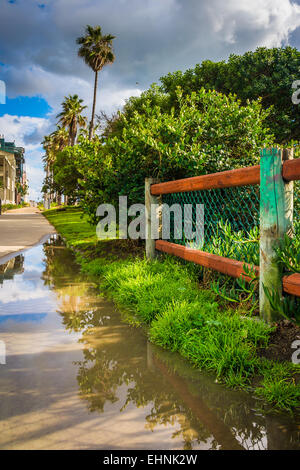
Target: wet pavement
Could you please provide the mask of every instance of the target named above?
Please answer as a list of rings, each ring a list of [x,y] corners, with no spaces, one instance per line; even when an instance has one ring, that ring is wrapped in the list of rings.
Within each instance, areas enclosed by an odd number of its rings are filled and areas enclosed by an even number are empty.
[[[56,232],[54,228],[36,207],[24,207],[23,208],[15,209],[4,212],[0,217],[0,263],[6,262],[11,256],[11,255],[34,245],[47,239],[49,235]]]
[[[55,235],[47,243],[33,248],[0,266],[0,355],[0,449],[300,449],[300,417],[262,411],[262,403],[247,393],[230,390],[215,382],[214,378],[196,370],[178,355],[151,345],[142,329],[130,327],[123,322],[120,314],[112,303],[100,296],[99,288],[80,272],[73,255]],[[6,365],[1,355],[6,346]]]

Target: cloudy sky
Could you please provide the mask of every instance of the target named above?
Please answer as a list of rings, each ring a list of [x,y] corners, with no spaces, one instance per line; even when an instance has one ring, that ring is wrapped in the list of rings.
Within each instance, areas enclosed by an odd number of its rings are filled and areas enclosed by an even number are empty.
[[[40,145],[44,135],[54,130],[56,114],[65,95],[77,93],[91,109],[93,74],[77,55],[76,38],[84,33],[84,28],[88,24],[101,26],[104,33],[110,33],[116,36],[114,43],[116,61],[101,72],[97,109],[109,112],[121,108],[127,98],[140,93],[163,75],[176,70],[189,68],[205,59],[218,60],[227,59],[230,53],[242,53],[248,50],[254,50],[259,46],[273,47],[288,44],[300,48],[300,0],[96,0],[0,0],[0,79],[6,83],[7,97],[6,104],[0,104],[0,134],[5,134],[6,140],[15,140],[16,144],[26,147],[27,172],[30,184],[30,198],[38,199],[43,178],[42,159],[43,151]]]

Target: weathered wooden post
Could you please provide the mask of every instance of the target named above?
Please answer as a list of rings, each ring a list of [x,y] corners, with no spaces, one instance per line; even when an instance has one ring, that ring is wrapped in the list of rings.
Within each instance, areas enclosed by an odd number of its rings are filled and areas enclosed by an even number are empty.
[[[156,255],[155,252],[155,242],[158,237],[159,229],[159,213],[158,215],[159,207],[159,197],[155,196],[151,194],[151,185],[159,182],[158,179],[152,178],[145,178],[145,192],[146,226],[146,257],[149,259],[154,259]]]
[[[265,288],[271,293],[278,293],[280,299],[282,296],[282,282],[280,270],[276,260],[276,255],[275,250],[279,243],[283,239],[284,234],[292,231],[293,217],[293,185],[290,183],[285,183],[282,177],[282,164],[284,159],[289,159],[293,158],[293,154],[291,150],[282,150],[278,148],[261,149],[260,172],[260,273],[259,292],[260,316],[269,322],[273,321],[277,319],[277,312],[273,310],[264,289]]]
[[[285,208],[285,215],[284,219],[285,227],[285,233],[292,237],[293,235],[293,221],[294,199],[294,180],[289,182],[284,182],[284,186]],[[282,161],[292,160],[294,156],[294,149],[284,149],[282,155]]]

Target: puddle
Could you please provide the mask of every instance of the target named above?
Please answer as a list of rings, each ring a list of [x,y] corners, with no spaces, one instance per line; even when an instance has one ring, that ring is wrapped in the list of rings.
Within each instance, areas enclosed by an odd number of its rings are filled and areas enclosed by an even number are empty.
[[[213,378],[197,371],[176,354],[165,351],[148,343],[142,330],[130,327],[121,321],[121,316],[112,303],[100,297],[98,289],[81,274],[71,251],[65,248],[60,238],[53,236],[47,243],[33,248],[0,266],[0,339],[6,346],[6,364],[0,364],[0,449],[246,449],[300,449],[300,418],[277,414],[266,414],[260,410],[261,403],[248,394],[230,390],[214,382]]]

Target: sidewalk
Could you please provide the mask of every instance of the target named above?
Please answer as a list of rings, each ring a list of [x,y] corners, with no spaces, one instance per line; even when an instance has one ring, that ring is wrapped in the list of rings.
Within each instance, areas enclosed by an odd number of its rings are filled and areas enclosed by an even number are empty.
[[[26,208],[11,210],[6,212],[0,216],[0,263],[5,261],[7,255],[26,249],[36,244],[47,235],[55,232],[54,228],[40,212],[37,208],[29,207],[24,207]]]

